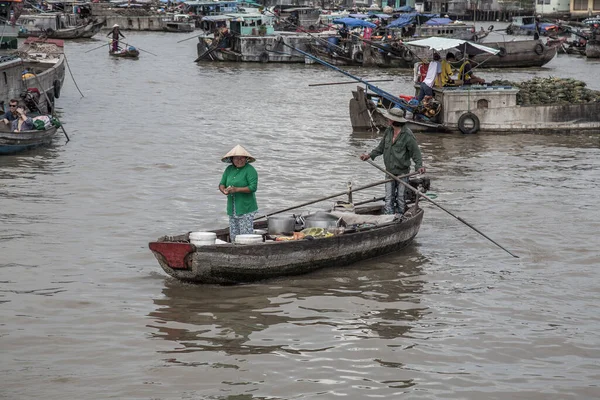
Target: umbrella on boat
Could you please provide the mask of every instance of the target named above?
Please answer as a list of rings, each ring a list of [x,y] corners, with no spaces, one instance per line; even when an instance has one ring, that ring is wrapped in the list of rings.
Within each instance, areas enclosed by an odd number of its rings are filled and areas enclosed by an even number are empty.
[[[431,37],[424,39],[411,41],[404,43],[407,45],[421,47],[426,47],[436,51],[448,50],[455,49],[462,52],[464,54],[472,54],[474,55],[487,53],[494,55],[498,54],[500,50],[492,48],[475,43],[460,39],[437,37]]]
[[[377,25],[371,22],[359,19],[347,17],[345,18],[335,19],[331,22],[334,24],[343,24],[350,28],[362,27],[375,28],[377,27]]]

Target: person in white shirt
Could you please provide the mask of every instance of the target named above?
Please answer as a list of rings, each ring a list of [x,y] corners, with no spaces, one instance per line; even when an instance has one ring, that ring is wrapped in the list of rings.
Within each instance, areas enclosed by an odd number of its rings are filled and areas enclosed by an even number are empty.
[[[441,57],[438,53],[433,53],[433,60],[429,64],[427,74],[424,80],[420,84],[420,91],[417,99],[420,103],[425,96],[433,96],[433,86],[436,79],[441,72],[441,65],[440,61]]]

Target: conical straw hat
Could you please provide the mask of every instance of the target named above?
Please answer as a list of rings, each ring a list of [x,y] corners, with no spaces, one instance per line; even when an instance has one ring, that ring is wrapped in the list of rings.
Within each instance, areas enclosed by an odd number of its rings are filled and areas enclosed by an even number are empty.
[[[240,156],[247,157],[249,163],[254,162],[255,158],[251,156],[249,152],[242,147],[241,145],[237,145],[224,156],[220,159],[224,162],[230,162],[230,158],[236,156]]]

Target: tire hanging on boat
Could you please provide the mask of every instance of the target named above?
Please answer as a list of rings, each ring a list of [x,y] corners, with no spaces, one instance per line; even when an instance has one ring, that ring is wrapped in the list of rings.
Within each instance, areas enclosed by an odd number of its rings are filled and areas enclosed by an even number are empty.
[[[544,51],[544,47],[541,43],[537,43],[535,47],[534,48],[534,52],[539,55],[542,55]]]
[[[404,61],[408,62],[412,62],[413,60],[413,56],[411,52],[408,48],[405,47],[403,50],[402,57]]]
[[[499,47],[499,51],[497,55],[500,57],[502,57],[506,56],[506,49],[503,47]]]
[[[353,58],[355,62],[360,63],[362,64],[364,60],[364,55],[362,51],[358,51],[354,54]]]
[[[263,52],[259,57],[259,61],[262,63],[268,63],[269,61],[269,56],[267,52]]]
[[[480,122],[478,117],[474,114],[470,112],[466,112],[459,117],[458,123],[458,127],[460,131],[464,134],[474,134],[478,132],[480,127]]]

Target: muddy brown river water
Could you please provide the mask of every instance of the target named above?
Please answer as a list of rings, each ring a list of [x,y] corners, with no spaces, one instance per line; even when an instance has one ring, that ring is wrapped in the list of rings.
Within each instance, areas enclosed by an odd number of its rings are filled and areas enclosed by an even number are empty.
[[[381,172],[358,160],[358,155],[378,144],[376,133],[352,133],[347,110],[352,85],[309,87],[311,83],[346,81],[339,73],[314,65],[194,64],[195,41],[175,43],[186,36],[156,33],[126,33],[130,43],[158,55],[142,54],[139,60],[110,59],[104,50],[85,52],[103,43],[99,39],[65,44],[70,68],[85,97],[81,98],[69,76],[58,102],[71,142],[58,138],[51,147],[0,159],[0,399],[359,399],[594,399],[600,397],[599,236],[600,134],[564,135],[499,135],[417,134],[437,201],[521,257],[516,260],[440,210],[426,204],[423,225],[413,244],[401,253],[296,277],[236,286],[194,286],[170,279],[160,268],[146,244],[160,236],[227,225],[224,199],[216,188],[224,167],[219,158],[239,142],[255,156],[259,179],[258,201],[261,211],[272,211],[344,190],[347,180],[361,186],[383,178]],[[600,62],[562,55],[543,68],[527,70],[485,70],[483,78],[520,80],[538,76],[573,77],[600,91]],[[371,79],[395,79],[380,86],[395,93],[410,93],[412,75],[409,71],[351,69],[352,74]],[[359,200],[382,194],[382,187],[355,196]]]

